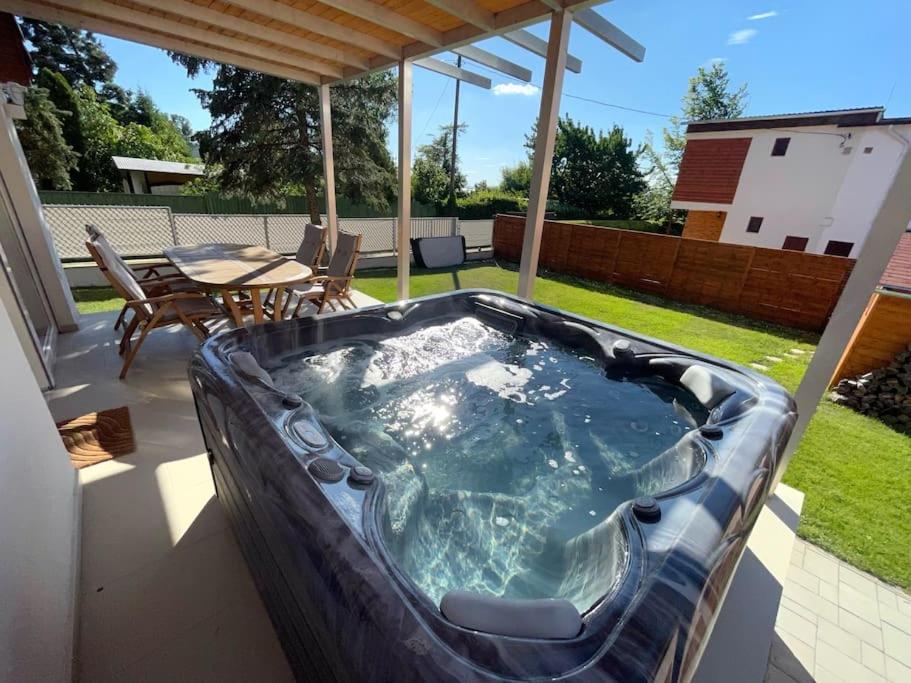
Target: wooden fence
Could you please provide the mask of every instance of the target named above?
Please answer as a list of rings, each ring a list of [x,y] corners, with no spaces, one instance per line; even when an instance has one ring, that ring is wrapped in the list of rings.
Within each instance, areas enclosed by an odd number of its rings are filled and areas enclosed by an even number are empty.
[[[546,221],[540,250],[540,266],[550,270],[615,284],[681,301],[703,305],[775,323],[817,331],[824,328],[854,264],[854,259],[723,243],[576,224]],[[525,218],[497,215],[494,225],[493,243],[495,258],[520,261]]]
[[[853,377],[887,365],[911,344],[911,296],[883,291],[873,295],[863,316],[833,376],[832,384],[845,377]]]

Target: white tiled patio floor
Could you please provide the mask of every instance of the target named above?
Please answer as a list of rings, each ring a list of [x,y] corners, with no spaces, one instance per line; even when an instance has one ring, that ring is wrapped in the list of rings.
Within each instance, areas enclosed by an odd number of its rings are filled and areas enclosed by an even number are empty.
[[[137,445],[137,452],[80,471],[83,494],[81,595],[76,671],[83,681],[130,680],[291,680],[291,673],[213,489],[186,374],[187,361],[197,344],[194,336],[183,329],[153,331],[124,382],[117,379],[120,363],[112,328],[115,314],[84,316],[81,330],[61,337],[56,389],[48,393],[49,406],[56,420],[123,405],[129,406]],[[770,683],[817,680],[911,682],[911,604],[907,597],[798,540],[792,559],[767,678]]]
[[[186,376],[187,361],[197,343],[187,330],[152,331],[125,382],[117,379],[120,363],[113,332],[113,313],[84,317],[82,330],[61,337],[56,389],[48,394],[50,408],[56,420],[123,405],[129,406],[137,447],[135,453],[80,470],[83,498],[81,592],[76,670],[79,680],[291,680],[291,673],[215,494]]]
[[[810,681],[848,683],[911,683],[911,596],[859,570],[812,545],[796,539],[776,625],[776,633],[770,654],[767,683],[804,683]]]

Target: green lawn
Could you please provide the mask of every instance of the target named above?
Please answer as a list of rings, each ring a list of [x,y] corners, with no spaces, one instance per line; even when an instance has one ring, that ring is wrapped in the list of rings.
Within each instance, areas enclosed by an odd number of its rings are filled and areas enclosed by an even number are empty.
[[[824,401],[783,479],[807,494],[799,534],[859,567],[907,589],[911,587],[911,514],[911,440],[878,422]],[[538,301],[743,364],[760,363],[768,367],[766,373],[791,391],[798,385],[818,337],[814,334],[679,303],[581,279],[550,274],[537,280],[535,295]],[[411,296],[419,296],[463,288],[479,287],[514,292],[519,278],[515,270],[485,262],[453,270],[412,272]],[[383,301],[394,301],[396,287],[394,270],[369,270],[358,273],[356,288]],[[74,289],[79,311],[118,310],[122,302],[107,289]],[[783,359],[779,363],[766,360],[766,355]],[[794,348],[806,353],[785,355]]]

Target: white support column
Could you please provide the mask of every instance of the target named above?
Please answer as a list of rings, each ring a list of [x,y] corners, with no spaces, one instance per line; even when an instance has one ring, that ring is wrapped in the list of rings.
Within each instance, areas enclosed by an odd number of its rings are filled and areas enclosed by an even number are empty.
[[[829,385],[834,372],[869,301],[911,218],[911,153],[905,140],[905,147],[891,185],[886,193],[843,292],[822,335],[812,360],[795,394],[799,416],[785,452],[784,461],[778,475],[780,479]]]
[[[401,300],[409,297],[411,216],[411,168],[412,106],[412,86],[413,66],[411,61],[403,60],[399,62],[398,89],[398,182],[397,269],[397,296]]]
[[[552,15],[548,42],[546,63],[537,128],[532,175],[520,268],[518,295],[530,299],[533,295],[549,187],[559,108],[567,57],[567,50],[572,20],[571,12],[565,10]]]
[[[321,133],[325,188],[326,212],[327,216],[329,243],[329,253],[334,253],[337,243],[338,232],[334,166],[334,158],[331,115],[330,88],[329,84],[321,84],[319,88]]]

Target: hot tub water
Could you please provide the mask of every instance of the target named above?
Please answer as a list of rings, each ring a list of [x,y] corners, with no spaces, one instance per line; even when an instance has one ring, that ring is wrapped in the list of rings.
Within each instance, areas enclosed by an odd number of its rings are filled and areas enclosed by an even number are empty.
[[[385,485],[384,535],[387,547],[401,568],[436,604],[448,590],[463,589],[503,597],[565,597],[583,612],[618,579],[609,570],[623,567],[625,548],[612,515],[619,504],[634,497],[663,490],[692,476],[695,466],[690,455],[673,454],[674,445],[706,419],[706,411],[687,390],[658,378],[609,378],[592,358],[554,344],[506,334],[470,316],[391,338],[358,337],[315,355],[286,355],[267,368],[279,390],[297,393],[319,412],[321,420],[341,446],[378,473]],[[593,547],[608,555],[606,568],[604,558],[578,559]],[[648,467],[660,457],[669,461],[660,467]],[[596,543],[584,542],[591,535],[605,536]]]

